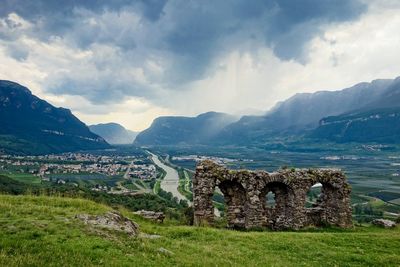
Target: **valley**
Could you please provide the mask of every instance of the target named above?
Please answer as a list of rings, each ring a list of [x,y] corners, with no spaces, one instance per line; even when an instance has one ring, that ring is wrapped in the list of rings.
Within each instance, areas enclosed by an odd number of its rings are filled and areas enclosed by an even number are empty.
[[[201,160],[209,159],[234,169],[264,170],[272,172],[281,168],[339,168],[344,170],[352,187],[353,216],[355,221],[368,222],[376,218],[396,219],[400,212],[400,148],[395,145],[363,144],[348,144],[336,145],[309,143],[305,140],[293,142],[280,142],[280,149],[274,144],[267,145],[276,149],[264,149],[256,147],[217,147],[195,146],[187,147],[159,146],[146,150],[132,146],[122,146],[109,150],[42,156],[20,156],[16,157],[4,155],[0,158],[0,174],[28,185],[57,187],[64,186],[75,188],[84,188],[93,192],[110,195],[140,196],[149,194],[161,199],[166,199],[177,206],[183,201],[190,205],[192,200],[191,181],[196,164]],[[221,192],[216,191],[214,197],[216,214],[224,213],[224,198]]]

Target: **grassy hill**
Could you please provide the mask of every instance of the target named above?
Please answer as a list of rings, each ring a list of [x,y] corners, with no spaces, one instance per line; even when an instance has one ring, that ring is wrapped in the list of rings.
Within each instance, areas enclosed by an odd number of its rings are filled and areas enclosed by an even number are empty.
[[[112,208],[86,200],[56,197],[18,196],[0,195],[0,266],[90,266],[94,265],[115,266],[264,266],[331,266],[335,265],[348,266],[397,266],[400,261],[398,250],[400,246],[400,228],[386,230],[373,227],[357,227],[351,230],[328,229],[322,230],[306,230],[299,232],[241,232],[222,229],[202,228],[175,225],[170,221],[160,225],[136,217],[126,210],[120,210],[124,215],[133,219],[139,224],[143,233],[162,235],[158,240],[142,237],[133,238],[121,233],[104,230],[98,231],[85,225],[73,217],[78,214],[103,214]],[[160,247],[169,250],[174,254],[166,254],[159,251]]]

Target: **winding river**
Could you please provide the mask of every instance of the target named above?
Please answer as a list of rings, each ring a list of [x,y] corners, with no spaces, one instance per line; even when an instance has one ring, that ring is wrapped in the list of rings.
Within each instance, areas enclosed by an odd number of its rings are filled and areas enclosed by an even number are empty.
[[[152,160],[157,166],[165,170],[166,171],[166,175],[163,180],[162,180],[160,185],[163,190],[167,192],[171,192],[173,196],[178,198],[178,200],[184,200],[188,201],[189,204],[191,202],[190,201],[178,191],[179,181],[179,176],[177,170],[171,167],[166,165],[158,159],[157,155],[156,155],[148,151],[151,154]]]

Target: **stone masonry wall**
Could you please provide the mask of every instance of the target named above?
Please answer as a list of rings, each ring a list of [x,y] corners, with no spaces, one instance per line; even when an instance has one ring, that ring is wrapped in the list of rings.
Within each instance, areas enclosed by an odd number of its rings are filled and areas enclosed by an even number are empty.
[[[216,186],[220,189],[224,196],[226,208],[226,216],[229,228],[249,229],[254,228],[268,228],[276,230],[285,229],[297,229],[307,226],[333,225],[346,228],[352,226],[352,213],[350,199],[351,189],[342,171],[333,169],[285,169],[272,173],[261,171],[251,171],[243,170],[233,171],[207,160],[198,164],[193,182],[194,221],[195,225],[214,225],[214,210],[212,199]],[[315,183],[322,183],[321,195],[314,206],[310,208],[305,208],[306,194]],[[271,191],[275,196],[275,207],[268,207],[266,203],[266,194]]]

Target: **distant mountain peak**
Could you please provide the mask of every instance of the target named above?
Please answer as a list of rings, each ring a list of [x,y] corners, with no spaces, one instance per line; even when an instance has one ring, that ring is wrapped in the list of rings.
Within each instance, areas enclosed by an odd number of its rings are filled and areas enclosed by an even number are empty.
[[[139,133],[135,140],[135,144],[142,145],[163,145],[192,144],[201,144],[206,142],[216,136],[225,126],[230,124],[238,119],[236,116],[231,115],[224,113],[211,111],[211,112],[202,113],[195,117],[175,116],[165,116],[156,118],[149,128]]]
[[[103,137],[108,143],[113,144],[132,144],[137,134],[137,133],[126,129],[121,125],[117,123],[111,122],[109,123],[102,123],[94,125],[90,125],[89,127],[91,131]]]

